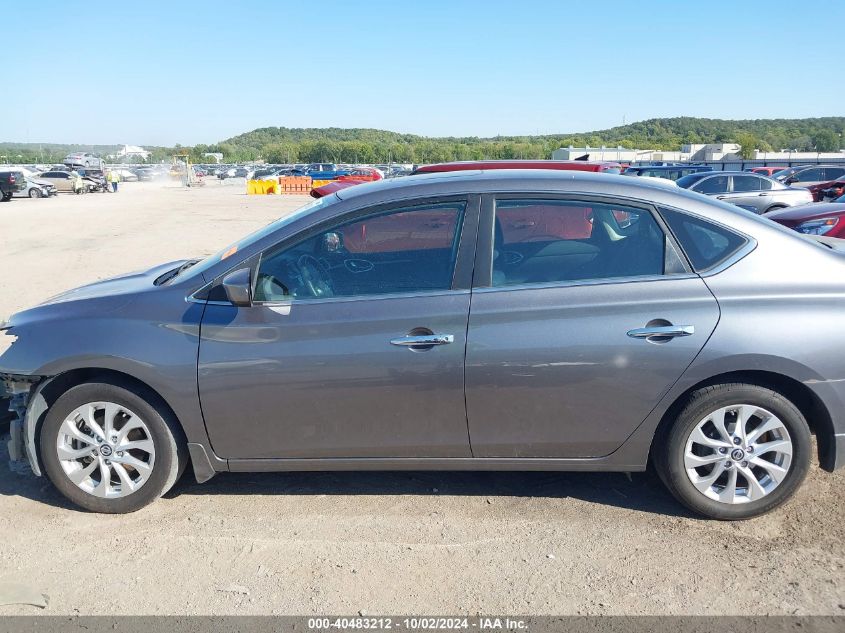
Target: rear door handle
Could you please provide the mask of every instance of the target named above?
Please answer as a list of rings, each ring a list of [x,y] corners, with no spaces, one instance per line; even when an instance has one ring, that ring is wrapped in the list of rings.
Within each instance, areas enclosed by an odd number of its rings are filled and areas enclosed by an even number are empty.
[[[627,332],[628,337],[635,338],[666,337],[670,338],[679,337],[683,337],[693,335],[695,331],[694,326],[690,325],[677,326],[675,325],[667,326],[656,326],[633,329]]]
[[[419,335],[415,336],[411,335],[401,337],[390,340],[391,345],[403,347],[426,347],[440,345],[450,344],[454,342],[454,335],[448,334],[429,334],[425,335]]]

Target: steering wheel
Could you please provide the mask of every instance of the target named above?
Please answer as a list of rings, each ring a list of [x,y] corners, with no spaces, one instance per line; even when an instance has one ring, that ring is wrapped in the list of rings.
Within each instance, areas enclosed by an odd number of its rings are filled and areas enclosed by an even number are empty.
[[[330,297],[334,296],[333,286],[330,279],[318,260],[310,254],[303,254],[297,261],[301,277],[305,285],[314,298],[319,298]]]

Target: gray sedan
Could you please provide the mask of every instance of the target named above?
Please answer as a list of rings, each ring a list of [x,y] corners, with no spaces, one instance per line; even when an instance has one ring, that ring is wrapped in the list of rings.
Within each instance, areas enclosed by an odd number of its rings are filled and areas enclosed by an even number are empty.
[[[201,261],[173,262],[63,293],[0,324],[0,374],[13,398],[11,457],[28,460],[35,475],[45,474],[72,501],[88,510],[117,513],[138,510],[170,489],[188,464],[201,483],[220,471],[377,470],[389,469],[643,471],[651,460],[671,493],[695,512],[718,519],[743,519],[766,512],[785,502],[800,485],[811,465],[811,431],[817,435],[820,467],[830,471],[845,464],[845,332],[841,320],[845,297],[845,255],[732,205],[622,176],[523,170],[439,174],[360,185],[328,196]]]
[[[678,186],[728,202],[759,214],[801,204],[813,203],[812,194],[804,188],[790,187],[776,180],[761,175],[736,171],[725,171],[723,172],[703,172],[682,177],[677,182]]]

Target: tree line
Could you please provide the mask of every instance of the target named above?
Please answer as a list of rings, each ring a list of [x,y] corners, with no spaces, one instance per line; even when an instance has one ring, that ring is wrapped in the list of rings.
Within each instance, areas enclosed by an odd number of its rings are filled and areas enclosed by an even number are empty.
[[[302,128],[270,127],[257,129],[214,144],[198,144],[193,146],[149,147],[152,162],[167,162],[175,154],[189,154],[194,163],[212,162],[205,153],[223,153],[225,163],[264,160],[272,163],[323,162],[362,163],[425,163],[455,160],[504,159],[549,159],[553,150],[563,147],[594,147],[678,150],[685,144],[734,142],[741,144],[743,157],[751,157],[755,148],[764,151],[788,150],[828,152],[841,150],[845,131],[845,117],[794,119],[727,120],[685,117],[652,119],[593,132],[557,135],[437,138],[364,128]],[[114,154],[120,146],[47,145],[0,143],[0,162],[30,163],[35,162],[60,162],[70,151],[91,151],[101,155]]]

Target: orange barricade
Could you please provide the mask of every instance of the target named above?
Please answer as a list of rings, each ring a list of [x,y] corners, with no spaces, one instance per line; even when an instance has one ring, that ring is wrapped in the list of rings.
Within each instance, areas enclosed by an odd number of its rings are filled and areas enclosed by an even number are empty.
[[[279,189],[278,193],[283,194],[289,194],[308,195],[312,187],[312,178],[307,176],[284,176],[279,178]]]

